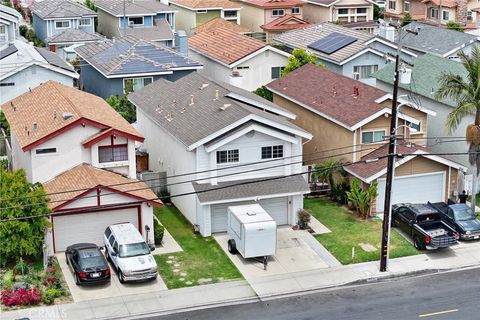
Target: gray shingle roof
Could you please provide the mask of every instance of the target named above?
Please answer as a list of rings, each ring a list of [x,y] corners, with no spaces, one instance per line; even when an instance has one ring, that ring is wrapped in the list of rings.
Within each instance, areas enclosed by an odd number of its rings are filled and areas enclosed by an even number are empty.
[[[196,69],[202,66],[200,63],[193,61],[166,47],[131,36],[127,36],[112,40],[108,39],[98,43],[91,43],[75,48],[76,53],[89,64],[93,66],[107,77],[136,74],[152,74],[172,71],[179,68],[186,69]]]
[[[297,175],[295,176],[251,179],[237,181],[221,182],[217,185],[193,183],[193,186],[200,202],[201,203],[233,199],[241,199],[278,194],[299,193],[306,193],[310,192],[309,186],[301,175]]]
[[[286,118],[232,99],[227,96],[231,91],[227,85],[212,80],[194,72],[174,82],[163,79],[160,79],[145,87],[128,95],[129,100],[154,120],[160,126],[187,146],[191,145],[248,116],[255,115],[289,127],[295,130],[304,131],[290,122]],[[255,96],[254,100],[263,103],[265,99]],[[247,91],[236,89],[239,94]],[[192,94],[194,104],[191,106]],[[277,106],[276,106],[278,110],[284,110]]]
[[[43,48],[35,47],[35,48],[40,55],[50,64],[57,67],[70,71],[74,72],[74,70],[73,66],[64,61],[62,58],[55,53]]]
[[[84,31],[80,29],[67,29],[62,32],[47,38],[46,41],[47,44],[68,43],[73,43],[92,42],[102,40],[103,38],[101,35]]]
[[[4,49],[0,51],[0,60],[7,57],[12,54],[18,52],[18,50],[16,46],[12,44],[13,45],[10,45]]]
[[[144,40],[151,41],[170,40],[174,39],[174,35],[171,29],[169,24],[166,20],[162,19],[156,19],[154,27],[132,28],[128,28],[124,29],[127,35],[131,35]],[[123,29],[119,30],[120,34],[123,32]]]
[[[154,15],[161,12],[172,12],[177,11],[170,7],[161,3],[161,2],[153,0],[125,0],[125,15]],[[115,0],[98,0],[94,3],[98,8],[115,16],[123,16],[124,10],[123,1]]]
[[[74,17],[97,16],[97,13],[91,10],[78,2],[74,1],[64,0],[46,0],[39,2],[35,2],[31,7],[31,11],[38,16],[43,19],[64,18]]]
[[[275,42],[278,43],[283,44],[291,48],[303,48],[307,50],[307,46],[318,40],[322,39],[335,32],[348,36],[356,38],[358,40],[331,54],[326,54],[310,48],[308,50],[317,56],[336,63],[340,63],[361,51],[369,47],[363,43],[375,37],[374,35],[361,31],[359,31],[334,24],[326,22],[311,27],[298,29],[283,33],[275,38]]]
[[[417,22],[412,22],[403,28],[405,29],[412,30],[418,30],[418,34],[406,33],[402,33],[402,45],[409,48],[422,52],[430,53],[443,56],[448,53],[457,48],[459,49],[463,45],[475,42],[479,37],[470,34],[443,28],[439,28],[434,26]]]

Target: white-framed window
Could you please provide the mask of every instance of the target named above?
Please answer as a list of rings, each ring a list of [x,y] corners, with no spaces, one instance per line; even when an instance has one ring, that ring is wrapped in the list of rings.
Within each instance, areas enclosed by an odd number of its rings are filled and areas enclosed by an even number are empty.
[[[394,0],[389,0],[388,3],[388,9],[392,10],[396,10],[396,1]]]
[[[274,146],[270,146],[262,147],[261,150],[261,159],[269,159],[282,158],[283,156],[283,145],[276,145]]]
[[[447,21],[449,20],[449,12],[447,11],[442,11],[442,20]]]
[[[217,151],[216,155],[217,157],[217,164],[234,163],[239,162],[239,149],[233,149],[231,150]]]
[[[386,130],[373,130],[371,131],[363,131],[361,137],[362,143],[368,144],[369,143],[376,143],[384,141],[384,137],[386,134]]]
[[[468,10],[467,13],[467,20],[471,21],[473,18],[473,12],[470,10]]]
[[[371,74],[377,71],[378,71],[378,65],[363,65],[361,66],[354,66],[353,70],[354,72],[354,79],[363,79],[370,78]]]
[[[341,8],[342,9],[338,9],[338,15],[348,15],[349,13],[349,9]]]
[[[15,86],[15,82],[8,82],[4,83],[0,83],[0,87],[13,86]]]
[[[79,25],[82,26],[91,26],[91,19],[89,18],[83,18],[79,20]]]
[[[367,8],[357,8],[356,11],[357,14],[367,14]]]
[[[55,21],[55,28],[58,29],[63,29],[70,28],[70,21],[68,20],[63,20],[59,21]]]
[[[437,18],[437,14],[438,10],[434,8],[430,8],[430,17],[433,18]]]
[[[276,79],[280,78],[282,70],[285,68],[283,67],[272,67],[271,70],[271,79]]]
[[[280,17],[285,15],[285,10],[283,9],[272,9],[272,17]]]
[[[404,2],[404,12],[409,12],[410,10],[410,3],[408,2]]]
[[[130,92],[133,92],[138,90],[153,82],[153,77],[147,77],[143,78],[126,78],[123,80],[124,92],[126,94]]]
[[[123,145],[105,146],[99,146],[98,151],[98,159],[99,163],[112,162],[124,161],[128,161],[128,145],[126,144],[121,144]]]
[[[225,19],[233,18],[237,18],[237,11],[235,10],[225,10],[223,13]]]
[[[57,149],[55,148],[39,148],[41,149],[36,149],[35,152],[36,155],[53,154],[57,152]]]
[[[292,7],[291,9],[291,13],[295,15],[298,14],[300,14],[300,7]]]
[[[420,122],[417,124],[407,121],[406,120],[406,125],[412,129],[414,129],[410,131],[413,132],[421,132],[421,122]]]
[[[142,17],[129,17],[128,19],[128,23],[129,27],[130,25],[134,26],[143,25],[144,23],[144,18]]]
[[[6,26],[4,25],[0,25],[0,42],[5,42],[7,41],[7,37]]]

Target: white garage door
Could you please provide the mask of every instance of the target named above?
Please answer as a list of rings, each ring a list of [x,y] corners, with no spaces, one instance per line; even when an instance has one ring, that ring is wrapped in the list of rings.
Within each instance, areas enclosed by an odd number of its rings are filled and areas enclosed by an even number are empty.
[[[130,222],[138,227],[138,212],[137,208],[129,208],[123,209],[99,212],[67,215],[54,217],[53,222],[53,227],[55,246],[55,252],[65,251],[66,247],[72,244],[85,242],[92,243],[103,246],[103,233],[108,226],[115,223]]]
[[[253,201],[235,202],[224,204],[217,204],[211,206],[211,232],[214,233],[219,232],[223,232],[227,231],[227,208],[230,206],[246,205],[247,204],[259,203],[269,215],[276,220],[278,225],[288,224],[288,209],[287,205],[288,197],[281,197],[279,198],[266,199],[256,202]]]
[[[392,195],[392,199],[391,201],[392,205],[398,203],[426,203],[427,201],[434,202],[444,201],[445,179],[445,173],[432,173],[434,174],[407,176],[395,178]],[[376,208],[377,212],[384,212],[384,206],[385,186],[386,180],[384,179],[378,179],[378,195],[376,203]]]

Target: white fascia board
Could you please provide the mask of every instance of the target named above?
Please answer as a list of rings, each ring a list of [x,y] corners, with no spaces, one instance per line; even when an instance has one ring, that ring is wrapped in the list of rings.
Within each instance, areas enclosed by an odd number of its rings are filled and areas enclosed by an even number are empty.
[[[387,113],[391,114],[391,109],[387,108],[383,108],[385,109],[380,110],[366,118],[352,126],[351,129],[353,131],[361,127],[379,117]]]
[[[205,205],[220,204],[232,202],[251,201],[263,200],[266,199],[283,197],[288,196],[298,195],[302,195],[310,192],[310,190],[302,192],[297,192],[287,193],[277,194],[265,195],[249,197],[244,198],[228,199],[221,200],[215,201],[204,202],[200,202],[201,205]]]
[[[396,100],[400,103],[405,103],[405,105],[411,108],[427,114],[429,115],[436,116],[437,113],[435,111],[422,107],[424,106],[419,106],[414,103],[413,102],[406,99],[400,98]],[[393,97],[391,93],[388,93],[383,96],[375,100],[376,103],[381,103],[385,101],[390,99],[392,101]]]
[[[234,134],[223,139],[219,141],[213,145],[204,149],[209,153],[217,149],[230,142],[235,140],[251,131],[256,131],[282,140],[287,141],[294,144],[298,144],[300,142],[294,137],[290,136],[268,128],[262,126],[257,124],[253,124],[239,131]]]
[[[231,69],[242,63],[264,52],[268,50],[279,54],[284,56],[288,58],[290,54],[283,51],[275,48],[268,45],[266,45],[258,50],[254,52],[253,52],[229,65]],[[267,60],[269,59],[268,57]]]
[[[458,170],[467,171],[467,167],[464,166],[460,164],[450,160],[437,155],[430,155],[426,152],[422,150],[419,150],[415,153],[420,155],[433,161],[438,162],[450,167],[454,168]]]
[[[170,70],[178,71],[187,70],[198,70],[203,69],[203,65],[199,66],[183,67],[174,68],[170,68]]]
[[[226,95],[234,100],[238,100],[245,103],[262,109],[267,110],[273,113],[283,116],[292,120],[296,120],[296,115],[286,110],[283,110],[275,108],[261,102],[245,97],[240,94],[234,93],[235,92],[231,92]]]
[[[399,46],[395,44],[397,43],[391,43],[390,41],[377,37],[375,37],[365,42],[366,45],[370,44],[374,42],[379,42],[383,44],[392,48],[397,49],[398,47]],[[414,53],[404,48],[402,48],[401,51],[413,57],[417,57],[417,54]]]
[[[5,19],[0,18],[0,23],[4,24],[5,25],[10,25],[11,23],[11,21],[3,20]]]
[[[225,8],[227,9],[220,7],[204,7],[194,8],[179,4],[173,1],[170,1],[170,4],[193,11],[204,10],[223,10],[221,11],[228,10],[233,10],[240,11],[242,7],[234,8]]]
[[[231,69],[233,68],[232,65],[227,64],[209,55],[202,51],[196,49],[190,46],[189,47],[188,49],[193,51],[207,58],[208,59],[213,61],[223,66]]]
[[[387,168],[384,168],[375,174],[367,178],[365,182],[370,183],[385,174],[386,174],[387,170]],[[396,168],[405,163],[415,158],[417,156],[415,155],[412,155],[408,156],[396,161],[395,164],[395,168]]]
[[[272,92],[282,97],[283,98],[288,100],[324,118],[335,123],[336,124],[347,129],[351,131],[355,130],[351,127],[331,117],[326,115],[311,107],[290,97],[271,88],[270,88],[267,83],[266,87]]]
[[[33,61],[31,61],[22,65],[21,67],[13,69],[9,72],[5,73],[0,76],[0,81],[5,79],[24,70],[25,69],[35,64]]]
[[[259,121],[257,122],[263,123],[270,126],[293,134],[301,137],[305,139],[310,140],[314,137],[312,134],[300,129],[296,129],[286,125],[281,124],[281,123],[270,120],[257,115],[252,115],[252,120]]]
[[[324,7],[332,7],[330,6],[334,5],[340,1],[342,0],[337,0],[327,5],[318,3],[317,2],[305,0],[305,2],[309,3],[310,4],[316,5]]]

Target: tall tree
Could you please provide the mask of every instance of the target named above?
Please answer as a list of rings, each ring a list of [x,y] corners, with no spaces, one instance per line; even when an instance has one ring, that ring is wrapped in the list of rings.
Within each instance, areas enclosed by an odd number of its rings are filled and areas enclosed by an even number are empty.
[[[435,97],[438,99],[452,98],[456,103],[456,108],[452,110],[448,116],[446,124],[452,133],[455,129],[457,129],[463,119],[468,116],[474,116],[474,123],[468,126],[466,132],[466,137],[469,144],[469,161],[472,166],[472,210],[475,211],[477,187],[478,170],[480,167],[480,48],[475,46],[470,55],[460,52],[458,55],[467,73],[467,77],[451,73],[443,73],[439,78],[440,86],[436,92]]]
[[[320,66],[324,66],[324,64],[320,62],[318,62],[316,56],[307,52],[302,48],[297,49],[293,50],[292,55],[289,57],[287,65],[282,69],[281,75],[284,76],[289,73],[296,69],[297,69],[306,64],[309,63],[315,64]]]
[[[312,180],[315,181],[319,179],[323,180],[328,182],[330,189],[333,190],[338,181],[343,180],[343,176],[344,172],[342,165],[340,161],[330,159],[322,162],[314,166],[314,170],[312,173]]]

